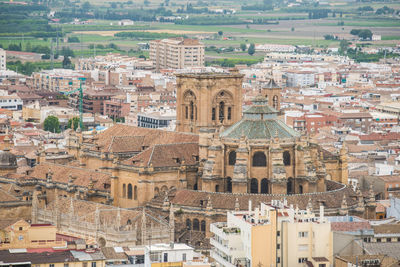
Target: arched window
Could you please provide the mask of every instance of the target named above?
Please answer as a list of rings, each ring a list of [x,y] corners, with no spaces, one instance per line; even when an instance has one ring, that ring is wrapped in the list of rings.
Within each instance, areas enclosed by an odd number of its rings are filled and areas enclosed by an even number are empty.
[[[224,121],[224,114],[225,116],[224,111],[225,105],[223,101],[222,100],[219,104],[219,119],[221,123]]]
[[[160,188],[156,187],[154,189],[154,196],[158,196],[159,194],[159,189]]]
[[[275,95],[273,97],[273,108],[278,109],[278,97],[279,96]]]
[[[227,185],[226,183],[227,192],[231,193],[232,191],[232,179],[229,177],[227,177],[226,181]]]
[[[190,219],[186,219],[186,226],[187,230],[191,230],[191,220]]]
[[[161,192],[164,193],[168,191],[168,187],[164,185],[164,186],[161,187]]]
[[[299,185],[299,194],[302,194],[303,192],[303,186],[301,185]]]
[[[216,109],[214,108],[212,108],[212,119],[214,122],[216,115]]]
[[[195,185],[194,183],[193,190],[198,190],[198,184],[196,183]]]
[[[123,184],[122,191],[122,197],[125,198],[126,198],[126,184]]]
[[[193,222],[193,230],[195,231],[199,231],[200,230],[199,221],[198,219],[194,219]]]
[[[231,107],[228,107],[227,111],[228,109],[228,113],[227,118],[229,120],[231,120],[232,116]]]
[[[250,193],[258,193],[258,180],[256,178],[252,178],[251,180],[250,189]]]
[[[128,184],[128,199],[132,199],[132,185],[130,184]]]
[[[206,223],[203,219],[201,222],[201,232],[206,232]]]
[[[194,104],[192,100],[190,103],[190,119],[193,120],[194,120]]]
[[[266,155],[262,152],[255,152],[253,156],[253,161],[252,166],[257,167],[265,167],[266,165]]]
[[[269,185],[268,180],[269,179],[265,178],[261,180],[261,193],[268,194],[269,192]]]
[[[283,156],[283,162],[285,166],[290,166],[291,164],[291,156],[289,151],[284,151]]]
[[[219,185],[215,185],[215,192],[219,192]]]
[[[185,110],[185,118],[188,119],[188,108],[186,105]]]
[[[137,200],[137,187],[135,184],[134,189],[134,200]]]
[[[235,165],[236,161],[236,152],[234,151],[230,151],[228,157],[228,164],[232,166],[233,165]]]
[[[294,183],[293,178],[288,178],[287,187],[287,194],[293,194],[294,192]]]

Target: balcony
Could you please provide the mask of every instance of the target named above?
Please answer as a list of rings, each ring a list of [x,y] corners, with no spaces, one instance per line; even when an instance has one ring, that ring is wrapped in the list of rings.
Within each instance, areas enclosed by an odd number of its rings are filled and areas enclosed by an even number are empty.
[[[210,256],[217,262],[221,264],[226,267],[237,267],[229,262],[227,257],[223,257],[218,254],[213,250],[211,250],[211,252]]]
[[[233,248],[229,248],[228,245],[226,245],[222,244],[213,238],[210,239],[210,244],[216,249],[223,252],[224,253],[228,255],[232,255],[231,254],[230,250],[233,250]]]

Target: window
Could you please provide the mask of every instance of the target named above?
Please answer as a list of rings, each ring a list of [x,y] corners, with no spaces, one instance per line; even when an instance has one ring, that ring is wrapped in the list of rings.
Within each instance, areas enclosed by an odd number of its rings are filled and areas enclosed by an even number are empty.
[[[256,152],[255,154],[254,152],[252,166],[257,167],[265,167],[266,165],[266,157],[264,153],[262,152]]]
[[[186,221],[186,226],[187,230],[191,230],[191,221],[192,220],[188,219]]]
[[[183,253],[182,256],[182,261],[184,261],[185,263],[186,259],[186,253]]]
[[[234,151],[230,151],[229,153],[228,160],[228,164],[232,166],[233,165],[235,165],[236,161],[236,152]]]
[[[96,267],[96,262],[92,262],[91,265],[91,267]]]
[[[192,100],[190,103],[190,119],[193,120],[194,118],[194,104]]]
[[[215,185],[215,192],[219,192],[219,185]]]
[[[376,241],[376,242],[380,243],[381,242],[381,238],[377,238]]]
[[[232,192],[232,179],[229,177],[227,177],[226,182],[226,191],[230,193]]]
[[[185,110],[185,118],[188,119],[188,108],[186,105]]]
[[[128,199],[132,199],[132,185],[130,184],[128,184]]]
[[[212,108],[212,120],[215,121],[215,114],[216,116],[215,112],[216,112],[215,108]]]
[[[298,237],[301,238],[307,238],[308,236],[308,232],[299,232]]]
[[[201,232],[206,232],[206,223],[203,219],[201,222]]]
[[[285,166],[290,166],[291,164],[291,159],[290,152],[288,151],[284,151],[283,156],[283,162]]]
[[[250,184],[250,193],[258,193],[258,180],[256,178],[252,178]]]
[[[280,237],[280,231],[277,231],[277,236]]]
[[[126,198],[126,184],[123,184],[122,197],[125,198]]]
[[[391,242],[392,241],[391,238],[386,238],[386,242]]]
[[[168,262],[168,253],[164,253],[163,257],[164,255],[163,259],[163,262]]]
[[[49,264],[49,267],[54,267],[54,264]]]
[[[280,244],[277,244],[277,249],[280,249]]]
[[[64,267],[69,267],[69,264],[68,263],[64,263]]]
[[[200,230],[199,227],[199,220],[198,219],[194,219],[193,222],[193,230],[195,231],[199,231]]]
[[[277,263],[280,263],[280,257],[277,257]]]
[[[228,120],[231,120],[231,107],[228,107]]]
[[[222,100],[219,104],[219,119],[221,123],[223,122],[224,118],[225,105],[223,101]]]
[[[19,227],[19,231],[22,231],[23,229],[23,227]]]
[[[317,266],[322,267],[326,267],[326,264],[320,264]]]
[[[302,263],[307,261],[307,258],[298,258],[298,263]]]
[[[134,200],[137,200],[137,187],[135,184],[134,189]]]

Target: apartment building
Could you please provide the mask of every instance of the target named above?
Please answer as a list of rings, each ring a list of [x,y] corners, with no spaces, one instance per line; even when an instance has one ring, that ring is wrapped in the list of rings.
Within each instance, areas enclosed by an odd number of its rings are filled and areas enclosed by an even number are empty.
[[[158,40],[154,40],[150,42],[150,59],[153,63],[157,71],[161,69],[181,69],[191,67],[204,67],[205,50],[205,46],[196,39],[186,39],[181,37],[179,38],[174,38]]]
[[[0,71],[5,71],[6,69],[6,51],[4,49],[0,48]]]
[[[274,201],[270,204],[262,203],[260,208],[256,208],[252,211],[250,200],[248,211],[240,211],[228,212],[227,223],[217,223],[211,224],[210,229],[214,235],[210,241],[213,248],[211,252],[211,257],[221,266],[231,267],[238,266],[257,266],[261,263],[264,266],[303,266],[308,263],[313,263],[311,266],[324,267],[329,266],[332,262],[332,252],[333,248],[330,222],[324,216],[324,209],[321,205],[320,214],[318,217],[309,209],[305,210],[299,210],[292,207],[287,207],[286,203],[278,201]]]

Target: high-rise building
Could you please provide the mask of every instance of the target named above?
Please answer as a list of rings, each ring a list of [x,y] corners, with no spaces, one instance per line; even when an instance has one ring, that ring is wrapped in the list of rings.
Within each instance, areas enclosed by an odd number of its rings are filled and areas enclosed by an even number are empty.
[[[0,48],[0,71],[2,71],[6,70],[6,51],[4,49]]]
[[[220,266],[272,266],[276,267],[281,266],[304,266],[308,262],[313,264],[308,266],[327,267],[332,263],[333,240],[330,222],[324,216],[324,209],[321,205],[320,214],[318,217],[308,208],[307,210],[301,210],[290,207],[279,201],[274,201],[270,204],[261,203],[261,207],[252,209],[250,200],[248,211],[242,211],[228,212],[227,223],[217,223],[211,224],[210,230],[214,235],[211,240],[212,249],[211,256]]]
[[[154,40],[150,42],[150,60],[152,60],[155,68],[158,71],[163,68],[168,69],[181,69],[189,67],[204,67],[204,62],[205,46],[196,39],[186,39],[182,37],[178,38],[174,38],[158,40]]]

